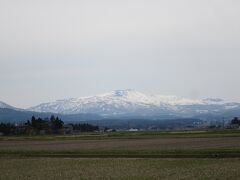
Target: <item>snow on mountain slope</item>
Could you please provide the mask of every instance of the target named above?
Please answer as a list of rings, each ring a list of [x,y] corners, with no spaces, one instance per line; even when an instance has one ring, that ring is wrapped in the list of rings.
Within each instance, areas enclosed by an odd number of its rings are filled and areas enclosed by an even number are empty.
[[[59,100],[54,102],[41,104],[35,107],[31,108],[31,110],[42,112],[52,112],[68,114],[81,113],[96,113],[103,114],[103,115],[111,113],[112,114],[119,114],[123,113],[123,112],[146,107],[147,106],[152,105],[149,98],[143,94],[137,92],[129,91],[131,90],[126,90],[124,91],[116,91],[109,93],[103,94],[96,96],[85,97],[73,99]]]
[[[212,112],[214,113],[233,108],[239,108],[240,106],[238,103],[227,103],[220,99],[213,99],[195,100],[173,96],[148,95],[132,90],[117,90],[109,93],[93,96],[60,100],[54,101],[56,102],[44,103],[39,105],[31,108],[29,110],[40,112],[50,112],[67,114],[88,113],[92,113],[101,115],[105,116],[124,115],[128,114],[143,115],[175,115],[185,115],[190,116],[194,114],[199,114]]]
[[[1,101],[0,102],[0,108],[4,108],[13,109],[18,109],[5,103]]]

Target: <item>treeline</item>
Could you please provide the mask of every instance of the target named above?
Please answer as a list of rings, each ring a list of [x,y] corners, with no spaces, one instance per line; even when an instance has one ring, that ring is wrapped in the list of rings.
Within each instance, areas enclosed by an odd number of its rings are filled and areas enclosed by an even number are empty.
[[[0,134],[2,135],[6,135],[15,134],[16,130],[16,126],[14,124],[8,123],[0,123]]]
[[[83,124],[72,124],[64,125],[64,122],[58,117],[56,117],[52,115],[50,118],[46,118],[42,119],[41,117],[37,118],[34,116],[32,116],[31,120],[29,120],[25,123],[18,125],[20,124],[4,123],[0,123],[0,135],[35,135],[56,134],[70,134],[76,132],[89,132],[98,131],[100,127],[85,123]]]
[[[49,118],[41,119],[43,118],[37,118],[34,116],[32,116],[31,120],[29,120],[25,123],[18,125],[20,124],[2,123],[0,125],[0,133],[2,133],[4,135],[21,135],[25,134],[27,135],[46,134],[58,134],[63,133],[63,127],[64,123],[60,118],[53,116],[52,116]]]
[[[27,123],[25,123],[25,125],[33,129],[34,131],[39,132],[45,130],[47,133],[48,134],[54,133],[55,134],[59,133],[60,130],[62,130],[64,123],[61,119],[52,115],[50,118],[51,119],[45,118],[46,119],[32,117],[31,121],[27,121]]]
[[[70,124],[73,126],[73,130],[75,131],[86,132],[90,132],[99,131],[99,127],[97,126],[86,123],[82,124]]]
[[[240,126],[240,119],[238,117],[234,117],[234,118],[231,122],[232,125],[236,125]]]

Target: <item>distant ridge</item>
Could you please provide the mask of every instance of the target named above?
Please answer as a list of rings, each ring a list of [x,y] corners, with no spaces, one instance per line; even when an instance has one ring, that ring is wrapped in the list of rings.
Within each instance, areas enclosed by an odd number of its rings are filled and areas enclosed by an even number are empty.
[[[7,104],[3,102],[0,102],[0,122],[14,122],[25,121],[35,115],[43,118],[48,117],[53,114],[58,116],[67,122],[91,121],[95,121],[95,123],[100,123],[100,121],[105,125],[116,124],[118,123],[126,125],[128,121],[133,121],[141,127],[141,122],[144,122],[146,126],[149,123],[156,124],[160,121],[169,122],[173,126],[178,121],[183,124],[188,122],[195,122],[199,120],[208,121],[222,121],[223,119],[228,120],[236,116],[240,116],[240,103],[232,102],[227,102],[221,99],[215,99],[211,98],[200,100],[194,100],[187,98],[183,98],[175,96],[149,95],[133,90],[118,90],[98,95],[92,96],[59,100],[53,102],[45,103],[26,109],[20,109]]]
[[[4,108],[13,109],[17,110],[18,108],[12,106],[5,103],[1,101],[0,102],[0,108]]]
[[[240,103],[232,103],[226,102],[221,99],[215,99],[211,98],[200,100],[196,100],[174,96],[152,95],[148,95],[134,90],[128,89],[126,90],[118,90],[98,95],[85,97],[66,99],[62,100],[58,100],[54,102],[45,103],[32,107],[27,110],[38,112],[49,112],[65,114],[72,114],[87,113],[98,114],[104,117],[141,116],[167,116],[184,117],[188,117],[201,116],[206,114],[217,115],[221,115],[230,110],[235,110],[240,109]]]

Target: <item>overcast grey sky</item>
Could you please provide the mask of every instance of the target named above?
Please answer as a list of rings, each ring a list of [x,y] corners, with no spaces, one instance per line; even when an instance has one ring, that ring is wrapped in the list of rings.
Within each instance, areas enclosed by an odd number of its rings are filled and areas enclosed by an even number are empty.
[[[175,95],[193,98],[220,97],[229,100],[240,101],[240,0],[234,0],[100,0],[0,0],[0,100],[19,107],[28,107],[40,103],[65,98],[97,94],[117,89],[132,89],[151,94]]]

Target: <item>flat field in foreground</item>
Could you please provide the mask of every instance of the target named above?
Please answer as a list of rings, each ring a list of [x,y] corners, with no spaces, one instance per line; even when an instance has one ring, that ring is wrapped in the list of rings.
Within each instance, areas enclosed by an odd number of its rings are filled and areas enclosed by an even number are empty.
[[[174,180],[178,179],[191,180],[195,179],[199,180],[216,179],[228,180],[235,179],[239,179],[240,173],[240,159],[125,159],[97,159],[55,158],[0,158],[0,180],[14,180],[12,179],[26,180],[34,179],[43,180],[47,179],[52,180],[54,179],[63,180],[69,179],[74,180],[79,180],[90,179],[94,180],[99,179],[137,179],[135,180],[144,179],[167,179]]]
[[[32,179],[113,179],[202,179],[239,179],[240,173],[240,131],[186,131],[181,132],[160,132],[114,133],[102,134],[98,133],[67,136],[40,136],[0,137],[0,180],[17,179],[21,179],[25,180]]]
[[[165,157],[167,158],[186,157],[190,158],[229,157],[240,157],[240,131],[184,131],[182,132],[138,132],[134,133],[124,132],[111,133],[87,134],[63,136],[36,136],[2,137],[0,140],[0,156],[5,156],[38,157],[81,157],[94,158],[99,157],[104,158],[108,157],[145,158],[161,158]]]
[[[18,156],[19,157],[67,157],[108,158],[131,158],[182,158],[213,158],[217,157],[221,158],[226,157],[240,157],[240,137],[232,137],[214,138],[210,137],[208,138],[176,138],[142,139],[123,139],[89,140],[53,140],[43,141],[39,140],[31,141],[26,140],[20,141],[0,141],[0,157]]]

